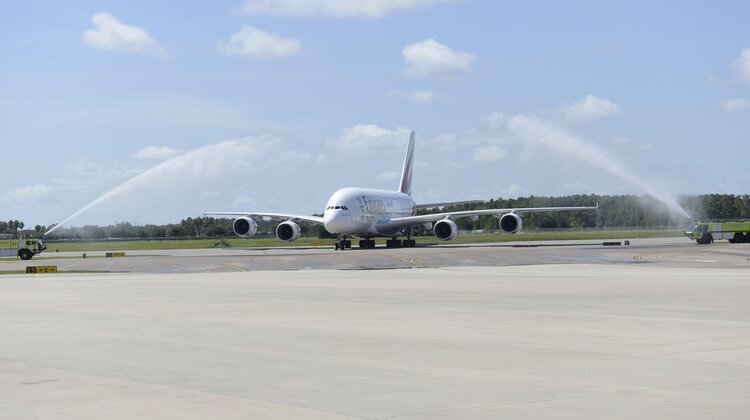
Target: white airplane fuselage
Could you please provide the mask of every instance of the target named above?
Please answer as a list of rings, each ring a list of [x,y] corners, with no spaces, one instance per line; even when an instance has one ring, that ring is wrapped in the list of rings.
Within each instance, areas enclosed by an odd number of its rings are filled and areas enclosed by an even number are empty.
[[[400,217],[414,216],[416,203],[409,195],[401,192],[384,190],[349,187],[336,191],[330,198],[327,203],[323,218],[325,229],[332,234],[339,235],[363,237],[393,236],[401,232],[389,230],[385,225],[378,226],[378,222]]]

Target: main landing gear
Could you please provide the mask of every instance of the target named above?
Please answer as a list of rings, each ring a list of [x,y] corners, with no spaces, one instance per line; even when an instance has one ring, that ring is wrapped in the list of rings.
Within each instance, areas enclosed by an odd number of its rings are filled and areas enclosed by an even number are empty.
[[[407,239],[401,240],[394,238],[393,239],[387,240],[386,243],[386,247],[389,248],[406,248],[415,247],[416,245],[416,241],[412,239]]]
[[[407,228],[407,229],[401,232],[407,238],[403,240],[400,240],[394,237],[390,240],[385,241],[388,248],[412,248],[416,247],[416,240],[411,239],[411,228]]]
[[[394,238],[386,240],[386,248],[412,248],[416,246],[416,241],[407,237],[407,239],[399,240],[401,239]],[[352,247],[352,242],[344,237],[339,237],[335,243],[335,250],[343,250]],[[359,241],[359,249],[371,249],[375,248],[375,240],[368,238]]]
[[[368,248],[370,249],[375,248],[375,241],[371,239],[367,238],[359,241],[359,247],[362,248]]]
[[[351,248],[352,245],[350,240],[348,240],[344,237],[340,237],[342,238],[338,238],[335,244],[335,250],[343,250],[347,248]]]

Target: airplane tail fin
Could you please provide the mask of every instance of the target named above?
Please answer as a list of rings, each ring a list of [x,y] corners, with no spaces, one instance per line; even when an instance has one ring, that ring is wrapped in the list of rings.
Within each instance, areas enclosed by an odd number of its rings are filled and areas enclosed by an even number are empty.
[[[413,160],[415,144],[415,131],[411,131],[401,176],[399,191],[406,194],[411,195],[411,188],[413,168]]]

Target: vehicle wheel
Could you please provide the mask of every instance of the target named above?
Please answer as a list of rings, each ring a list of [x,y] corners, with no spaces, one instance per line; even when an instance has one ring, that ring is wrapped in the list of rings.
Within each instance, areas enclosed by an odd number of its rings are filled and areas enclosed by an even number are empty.
[[[704,234],[698,243],[704,245],[709,244],[713,242],[713,238],[711,234],[709,233],[705,233],[707,234]]]
[[[335,244],[335,248],[333,249],[338,250],[339,248],[339,244],[337,241]]]
[[[33,257],[33,253],[30,251],[26,249],[21,249],[18,254],[21,259],[24,260],[29,260]]]
[[[746,243],[748,238],[746,233],[736,233],[734,238],[735,240],[734,244],[735,243]]]

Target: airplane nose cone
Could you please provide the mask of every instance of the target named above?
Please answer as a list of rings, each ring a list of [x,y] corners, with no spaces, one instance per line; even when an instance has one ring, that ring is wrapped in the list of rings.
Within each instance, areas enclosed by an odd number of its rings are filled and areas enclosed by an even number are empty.
[[[331,211],[327,211],[324,215],[324,226],[327,231],[331,233],[341,233],[343,226],[343,218],[339,212]]]

